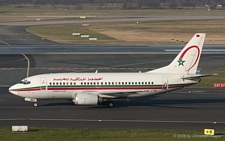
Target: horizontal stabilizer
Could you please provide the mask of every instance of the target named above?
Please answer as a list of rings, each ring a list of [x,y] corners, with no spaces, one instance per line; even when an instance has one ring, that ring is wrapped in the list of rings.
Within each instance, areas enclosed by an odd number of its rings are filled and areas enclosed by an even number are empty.
[[[199,75],[188,76],[186,77],[182,77],[182,79],[188,79],[188,80],[196,78],[202,78],[203,77],[214,76],[218,74],[202,74],[204,75],[199,74]]]

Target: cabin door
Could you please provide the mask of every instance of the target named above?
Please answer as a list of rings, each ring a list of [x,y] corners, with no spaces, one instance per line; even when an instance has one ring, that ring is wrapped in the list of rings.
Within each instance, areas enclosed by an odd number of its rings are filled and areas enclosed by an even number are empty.
[[[40,90],[47,90],[47,85],[46,78],[45,77],[41,77],[40,80]]]
[[[162,89],[168,89],[168,81],[167,77],[162,77]]]

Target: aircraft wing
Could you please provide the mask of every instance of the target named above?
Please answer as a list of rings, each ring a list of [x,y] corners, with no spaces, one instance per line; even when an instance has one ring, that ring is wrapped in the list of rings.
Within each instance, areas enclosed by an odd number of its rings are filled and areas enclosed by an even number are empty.
[[[116,91],[112,92],[114,91],[110,92],[102,92],[98,93],[100,92],[96,92],[92,91],[94,92],[89,92],[87,93],[92,93],[98,95],[103,98],[107,98],[111,99],[118,98],[125,98],[132,94],[138,94],[140,92],[144,92],[142,91],[128,91],[118,92]]]

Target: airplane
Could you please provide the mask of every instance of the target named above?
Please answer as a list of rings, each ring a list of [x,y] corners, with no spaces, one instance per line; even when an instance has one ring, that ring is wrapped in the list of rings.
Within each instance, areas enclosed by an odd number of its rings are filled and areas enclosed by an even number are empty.
[[[98,73],[97,71],[94,73],[60,73],[42,74],[29,77],[25,78],[18,83],[14,85],[9,88],[9,92],[17,96],[25,98],[25,101],[34,102],[34,107],[38,106],[37,99],[60,99],[71,100],[77,105],[90,105],[94,106],[99,105],[106,105],[109,107],[114,107],[113,99],[127,99],[151,96],[154,95],[165,93],[183,88],[200,82],[202,77],[211,76],[211,74],[202,75],[198,73],[196,73],[200,58],[206,34],[204,33],[196,33],[181,51],[170,64],[164,67],[142,73],[139,72],[135,73]]]

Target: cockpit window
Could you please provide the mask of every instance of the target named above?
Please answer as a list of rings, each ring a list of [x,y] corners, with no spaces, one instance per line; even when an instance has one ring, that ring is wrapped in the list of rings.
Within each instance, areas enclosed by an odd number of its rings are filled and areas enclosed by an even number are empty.
[[[21,84],[22,84],[26,85],[32,83],[30,81],[26,80],[22,80],[18,83]]]

